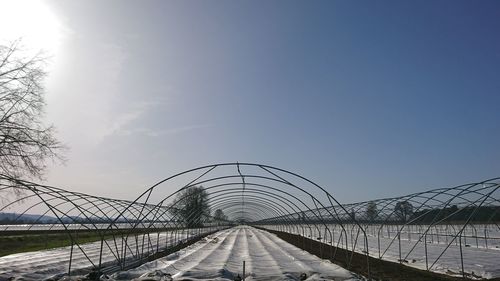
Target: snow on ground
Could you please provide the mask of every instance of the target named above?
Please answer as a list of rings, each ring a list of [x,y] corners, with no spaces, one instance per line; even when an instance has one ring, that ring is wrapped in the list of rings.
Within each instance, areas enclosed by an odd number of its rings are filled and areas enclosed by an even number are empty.
[[[328,261],[322,260],[286,242],[267,232],[246,226],[241,226],[217,232],[180,251],[130,270],[114,273],[109,280],[233,280],[238,274],[242,275],[242,263],[246,261],[246,281],[263,280],[300,280],[300,275],[306,273],[309,280],[365,280],[344,269]],[[17,280],[42,280],[55,276],[61,276],[68,270],[69,252],[69,247],[64,247],[51,250],[16,254],[0,257],[0,281],[15,276]],[[87,254],[94,260],[99,256],[100,242],[94,242],[82,246]],[[81,268],[88,267],[89,263],[82,254],[75,250],[72,268]],[[105,254],[103,262],[112,261],[115,257]],[[167,238],[163,234],[158,237],[163,241]],[[70,280],[79,280],[77,276]],[[129,242],[133,248],[133,240]]]
[[[323,260],[290,244],[267,232],[246,226],[239,226],[231,229],[221,231],[178,252],[145,264],[134,269],[113,274],[110,280],[170,280],[165,277],[170,275],[173,280],[233,280],[238,274],[242,276],[243,261],[247,262],[245,275],[247,281],[262,280],[300,280],[300,275],[306,273],[309,280],[364,280],[345,269],[328,261]],[[155,275],[158,279],[148,279]]]
[[[408,233],[404,232],[401,236],[401,257],[405,262],[406,265],[426,270],[426,247],[427,249],[427,260],[430,270],[435,272],[457,276],[461,276],[461,265],[459,241],[456,238],[451,244],[451,237],[435,236],[429,235],[425,244],[423,240],[419,240],[420,233]],[[486,244],[486,239],[462,239],[462,251],[464,266],[464,271],[477,277],[488,278],[493,278],[500,277],[500,234],[497,229],[489,230],[488,239],[490,243]],[[380,232],[380,240],[377,231],[367,231],[368,249],[371,256],[379,258],[379,255],[386,260],[394,262],[399,262],[399,242],[395,233]],[[330,244],[330,241],[328,233],[323,226],[318,225],[318,230],[314,227],[305,227],[302,229],[299,224],[297,228],[290,228],[291,232],[313,238],[322,237],[323,242]],[[360,235],[356,244],[356,252],[363,253],[366,251],[362,236]],[[351,246],[356,238],[356,231],[352,232],[348,231],[347,240]],[[334,230],[334,241],[338,240],[341,234],[338,227],[331,225],[329,229]],[[377,230],[379,226],[373,226]],[[401,226],[393,226],[395,229]]]
[[[43,280],[66,273],[68,271],[70,256],[70,246],[46,250],[14,254],[0,257],[0,281],[12,277],[18,278],[17,280]],[[79,269],[91,268],[92,265],[89,259],[95,262],[99,260],[101,241],[81,245],[82,250],[74,247],[72,263],[72,271]],[[167,237],[165,233],[158,234],[154,233],[151,235],[143,235],[150,241],[147,241],[148,248],[141,248],[141,241],[136,241],[134,236],[129,237],[127,244],[129,248],[141,252],[145,254],[155,251],[157,246],[161,249],[167,240],[170,245],[178,237]],[[103,264],[116,261],[115,253],[117,252],[115,248],[119,248],[123,247],[123,240],[116,243],[111,239],[104,244],[102,260]],[[185,232],[178,235],[186,238],[195,234]],[[89,258],[85,258],[84,252]]]

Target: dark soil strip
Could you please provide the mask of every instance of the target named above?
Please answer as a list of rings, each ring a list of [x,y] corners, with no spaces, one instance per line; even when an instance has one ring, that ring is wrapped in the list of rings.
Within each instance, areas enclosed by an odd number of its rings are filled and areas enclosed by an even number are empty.
[[[363,276],[368,277],[367,256],[358,253],[354,253],[351,263],[349,267],[347,265],[351,255],[351,252],[316,241],[299,235],[259,228],[265,231],[275,234],[283,240],[323,259],[328,259],[334,263]],[[471,279],[460,278],[432,272],[418,269],[398,263],[383,260],[371,257],[369,257],[370,271],[372,280],[389,281],[442,281],[469,280]],[[500,278],[484,279],[491,281],[500,281]]]

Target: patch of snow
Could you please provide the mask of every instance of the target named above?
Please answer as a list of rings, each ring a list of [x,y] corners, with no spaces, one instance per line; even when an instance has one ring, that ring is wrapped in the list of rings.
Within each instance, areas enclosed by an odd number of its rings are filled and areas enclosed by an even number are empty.
[[[111,276],[111,280],[128,280],[143,281],[149,274],[161,272],[165,278],[171,278],[175,280],[213,280],[226,281],[233,280],[238,275],[243,276],[243,261],[245,261],[245,280],[249,281],[266,280],[300,280],[301,274],[306,274],[308,280],[364,280],[345,269],[328,261],[323,260],[286,242],[267,232],[246,226],[241,226],[219,232],[180,251],[130,270],[116,273]],[[150,280],[164,280],[162,279],[146,279]]]

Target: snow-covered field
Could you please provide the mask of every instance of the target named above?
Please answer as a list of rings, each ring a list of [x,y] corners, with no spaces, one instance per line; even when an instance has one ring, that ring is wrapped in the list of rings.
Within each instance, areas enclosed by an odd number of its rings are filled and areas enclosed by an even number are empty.
[[[464,271],[472,276],[484,278],[491,278],[500,277],[500,234],[497,226],[492,227],[488,226],[476,227],[482,231],[467,228],[462,238],[462,247],[460,251],[460,240],[454,237],[448,229],[453,226],[442,226],[442,229],[437,228],[424,239],[420,239],[423,234],[418,229],[406,228],[397,225],[385,227],[380,231],[380,224],[366,227],[369,254],[374,257],[396,262],[403,260],[406,265],[425,270],[428,266],[431,271],[457,276],[461,276],[461,251],[462,251]],[[347,235],[341,233],[339,225],[329,225],[332,235],[325,231],[325,227],[320,225],[312,226],[294,225],[287,228],[268,226],[263,227],[279,230],[283,230],[315,239],[320,237],[324,243],[331,244],[331,236],[335,242],[341,241],[341,247],[345,248],[345,239],[351,250],[354,243],[357,252],[365,253],[366,249],[363,236],[357,233],[356,228],[346,225]],[[395,233],[402,228],[400,241]]]
[[[247,280],[298,280],[300,274],[305,273],[312,280],[320,279],[351,280],[358,280],[353,274],[327,261],[322,260],[283,241],[270,233],[246,226],[240,226],[218,232],[178,252],[130,270],[116,273],[110,276],[111,280],[166,280],[172,278],[176,280],[233,280],[237,274],[242,274],[242,263],[246,260],[246,272]],[[401,232],[401,237],[396,235],[399,226],[392,226],[380,232],[377,226],[371,226],[367,228],[368,249],[371,256],[397,262],[401,259],[408,265],[422,269],[429,267],[431,271],[460,276],[462,253],[465,272],[477,277],[488,278],[500,277],[500,234],[496,232],[495,228],[489,229],[483,238],[475,233],[485,233],[485,231],[464,232],[461,251],[459,241],[447,233],[445,228],[428,234],[424,243],[418,230],[410,228]],[[69,265],[69,247],[36,252],[23,253],[0,257],[0,279],[14,276],[22,280],[41,280],[66,273]],[[351,250],[354,243],[359,253],[366,251],[363,236],[352,229],[342,234],[338,226],[331,225],[332,236],[321,226],[295,225],[287,228],[288,231],[316,239],[321,237],[321,241],[330,244],[332,237],[335,242],[342,241],[343,248],[347,242]],[[163,233],[147,236],[147,243],[138,241],[133,237],[129,238],[127,256],[145,254],[179,241],[179,235],[184,239],[188,239],[193,233],[176,233],[175,237]],[[79,249],[74,249],[72,267],[72,272],[80,268],[90,268],[91,264]],[[84,252],[94,261],[99,259],[100,241],[83,245]],[[109,241],[109,246],[104,247],[103,264],[115,262],[116,258],[112,251],[113,247],[123,247],[123,243],[115,245]],[[265,226],[270,228],[283,229],[279,227]],[[145,249],[137,245],[148,245]]]
[[[223,230],[209,236],[194,244],[168,256],[142,265],[131,270],[118,272],[110,276],[108,280],[233,280],[238,274],[243,275],[243,260],[246,264],[245,271],[246,280],[300,280],[300,274],[307,274],[308,280],[365,280],[329,261],[322,260],[286,242],[267,232],[246,226],[240,226],[234,228]],[[40,280],[67,271],[69,252],[67,248],[12,255],[0,258],[0,277],[17,276],[22,278],[14,280]],[[96,251],[100,248],[91,242],[87,247],[95,247]]]
[[[328,261],[323,260],[288,243],[265,231],[246,226],[239,226],[234,228],[221,231],[176,253],[143,265],[131,270],[116,273],[111,276],[111,280],[145,280],[151,276],[163,276],[167,280],[166,276],[170,276],[174,280],[233,280],[238,275],[243,276],[243,260],[246,265],[245,280],[251,281],[256,280],[299,280],[301,274],[306,273],[309,280],[365,280],[344,269]]]
[[[42,280],[61,275],[68,272],[70,257],[70,246],[41,251],[21,253],[0,257],[0,280],[16,277],[16,280]],[[111,239],[106,241],[103,248],[102,264],[115,263],[120,252],[115,249],[123,249],[126,244],[128,252],[127,256],[146,256],[150,253],[164,249],[166,245],[170,245],[189,239],[197,233],[184,230],[169,234],[161,233],[153,233],[149,235],[129,236],[127,243],[121,240],[115,241]],[[73,250],[73,254],[71,267],[73,271],[92,268],[92,262],[97,263],[99,260],[101,245],[101,241],[81,245],[81,250],[75,246]]]

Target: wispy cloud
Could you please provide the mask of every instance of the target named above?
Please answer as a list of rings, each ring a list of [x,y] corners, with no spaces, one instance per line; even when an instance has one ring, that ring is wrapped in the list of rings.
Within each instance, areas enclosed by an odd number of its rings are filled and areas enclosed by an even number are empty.
[[[118,114],[114,117],[109,120],[110,122],[108,128],[103,137],[106,137],[115,134],[121,135],[125,135],[130,134],[131,129],[126,129],[127,125],[143,116],[145,112],[149,111],[150,109],[159,105],[163,104],[163,102],[158,100],[159,101],[150,101],[137,103],[128,111]]]
[[[195,125],[190,125],[179,127],[168,129],[162,129],[158,130],[147,128],[140,128],[124,130],[120,130],[119,134],[124,135],[129,135],[138,134],[150,137],[158,137],[168,135],[172,135],[184,133],[197,130],[202,129],[213,127],[213,125],[209,124],[199,124]]]
[[[93,147],[101,144],[108,137],[122,134],[127,131],[130,124],[146,115],[148,111],[155,107],[167,103],[163,97],[156,97],[143,101],[134,100],[120,87],[123,71],[127,64],[128,53],[119,45],[101,43],[79,51],[86,53],[93,53],[95,57],[92,61],[77,61],[79,71],[86,74],[69,76],[67,69],[62,69],[52,74],[49,83],[48,103],[50,107],[50,119],[55,124],[72,147],[82,146]],[[75,42],[85,44],[84,40],[75,36],[71,37]]]

